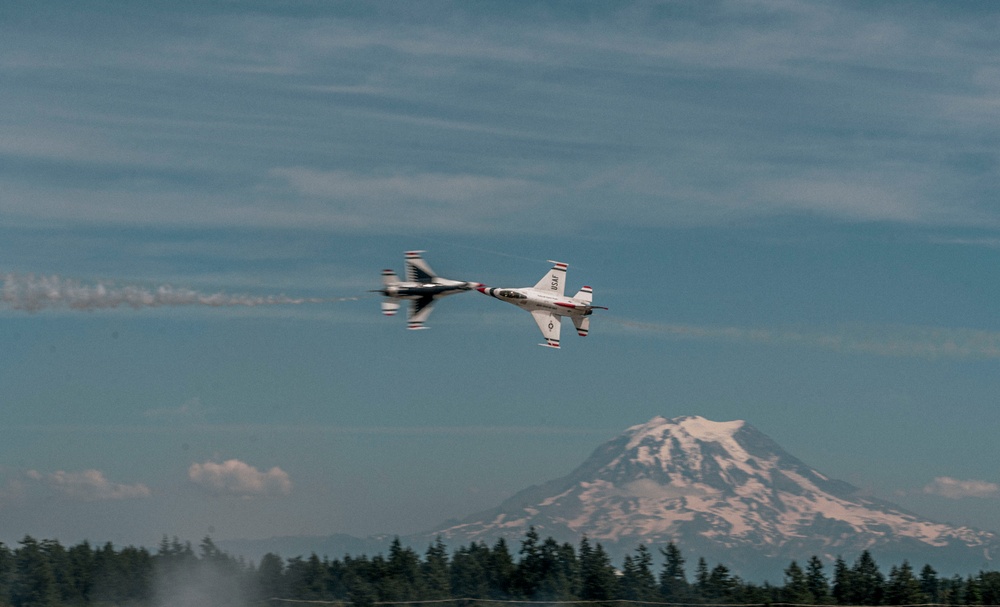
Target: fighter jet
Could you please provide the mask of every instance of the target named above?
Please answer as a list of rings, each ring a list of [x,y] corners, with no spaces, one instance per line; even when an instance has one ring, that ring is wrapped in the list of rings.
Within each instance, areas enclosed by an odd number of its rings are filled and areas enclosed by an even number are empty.
[[[518,288],[492,288],[484,285],[477,288],[480,292],[510,303],[530,312],[542,333],[546,342],[538,345],[559,349],[560,342],[561,317],[566,316],[571,319],[579,335],[588,336],[590,316],[595,309],[608,309],[592,304],[592,290],[590,286],[585,286],[575,295],[569,298],[564,295],[567,264],[549,260],[554,266],[534,287]]]
[[[479,287],[481,283],[450,280],[439,277],[419,255],[425,251],[407,251],[405,255],[405,281],[400,281],[392,269],[382,270],[383,289],[373,290],[386,296],[381,305],[383,315],[394,316],[399,309],[401,300],[410,300],[411,304],[408,310],[408,329],[413,330],[426,329],[425,322],[432,310],[434,302],[439,298]]]

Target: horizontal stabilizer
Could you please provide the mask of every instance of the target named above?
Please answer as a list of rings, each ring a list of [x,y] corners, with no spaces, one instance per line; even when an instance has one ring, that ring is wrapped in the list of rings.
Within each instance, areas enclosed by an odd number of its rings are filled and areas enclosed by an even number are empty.
[[[592,302],[593,298],[592,288],[589,286],[584,286],[574,297],[574,299],[587,302],[588,304]]]
[[[392,316],[396,314],[400,307],[399,299],[388,298],[383,300],[381,305],[382,313],[387,316]]]
[[[589,332],[589,328],[590,318],[588,315],[583,317],[572,317],[572,320],[579,336],[586,337]]]

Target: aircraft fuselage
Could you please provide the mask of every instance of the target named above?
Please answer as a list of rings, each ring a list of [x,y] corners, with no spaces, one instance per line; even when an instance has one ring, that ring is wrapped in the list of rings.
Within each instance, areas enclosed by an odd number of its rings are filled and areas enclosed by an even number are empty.
[[[590,302],[573,298],[563,297],[558,297],[549,293],[532,288],[501,288],[479,287],[479,291],[502,301],[510,303],[528,311],[543,310],[560,316],[575,317],[580,317],[592,314],[594,309]]]
[[[475,282],[451,280],[439,277],[421,257],[421,251],[407,251],[405,255],[405,280],[400,280],[390,268],[382,271],[382,289],[373,290],[385,296],[381,306],[384,315],[393,316],[399,310],[401,299],[411,302],[407,313],[409,329],[424,329],[426,320],[430,313],[436,300],[449,295],[471,290],[481,285]]]
[[[431,297],[438,297],[452,294],[452,293],[470,290],[479,283],[453,281],[444,281],[440,284],[434,283],[395,283],[387,286],[381,291],[385,296],[405,299]]]
[[[553,348],[560,348],[561,317],[569,317],[580,336],[588,336],[590,317],[594,309],[607,309],[602,306],[592,305],[593,293],[591,286],[585,286],[572,297],[565,296],[565,277],[568,264],[552,261],[553,267],[533,287],[511,288],[496,288],[483,285],[476,288],[480,292],[523,309],[531,314],[546,342],[539,345]]]

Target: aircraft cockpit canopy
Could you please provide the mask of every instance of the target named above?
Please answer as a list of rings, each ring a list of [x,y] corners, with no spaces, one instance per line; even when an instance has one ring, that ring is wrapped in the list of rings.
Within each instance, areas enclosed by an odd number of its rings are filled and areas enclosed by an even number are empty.
[[[527,299],[527,296],[519,292],[512,290],[502,290],[497,294],[501,297],[509,299]]]

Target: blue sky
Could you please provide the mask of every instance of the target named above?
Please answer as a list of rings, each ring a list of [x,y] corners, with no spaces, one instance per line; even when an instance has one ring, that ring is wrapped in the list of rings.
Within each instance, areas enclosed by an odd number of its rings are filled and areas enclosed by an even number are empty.
[[[8,3],[0,14],[0,274],[5,282],[0,308],[0,541],[13,543],[25,535],[154,545],[163,534],[196,540],[339,533],[411,533],[491,506],[526,486],[565,475],[603,441],[656,415],[746,420],[818,470],[933,518],[1000,531],[1000,483],[993,446],[1000,418],[998,138],[1000,11],[991,3],[760,2],[422,2]],[[383,318],[371,293],[383,268],[402,270],[402,253],[417,248],[443,276],[501,286],[532,286],[555,259],[569,263],[569,290],[588,283],[607,312],[595,317],[587,340],[568,334],[561,352],[537,347],[540,336],[528,315],[473,292],[441,301],[424,332],[407,332],[402,318]],[[123,292],[152,294],[193,294],[183,305],[98,306]],[[25,311],[25,289],[43,286],[57,298]],[[324,302],[236,305],[280,296]]]

